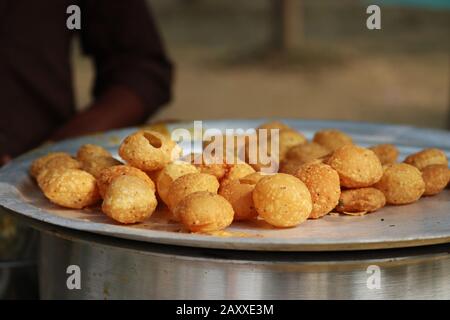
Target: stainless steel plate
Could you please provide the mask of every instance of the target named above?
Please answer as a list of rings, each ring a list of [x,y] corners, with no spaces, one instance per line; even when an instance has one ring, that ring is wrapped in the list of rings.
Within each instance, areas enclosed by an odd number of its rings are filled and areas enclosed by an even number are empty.
[[[219,236],[192,234],[179,232],[179,225],[169,223],[156,214],[145,223],[133,226],[124,226],[114,223],[98,210],[81,211],[61,209],[46,200],[28,175],[28,168],[32,160],[41,155],[56,150],[75,153],[78,147],[86,143],[95,143],[103,146],[115,153],[118,145],[124,137],[136,129],[132,128],[65,141],[37,149],[15,160],[0,171],[0,205],[5,208],[37,220],[64,227],[122,238],[155,243],[208,248],[273,251],[321,251],[358,250],[408,247],[450,242],[450,190],[446,190],[437,196],[422,199],[414,204],[402,206],[388,206],[378,212],[361,217],[330,215],[318,220],[308,221],[295,228],[287,229],[279,229],[271,228],[262,223],[240,223],[228,228],[228,232]],[[393,126],[364,123],[319,121],[283,120],[293,127],[302,131],[310,139],[315,131],[322,128],[338,128],[350,134],[358,144],[367,146],[378,143],[394,143],[399,147],[402,157],[426,147],[437,147],[445,150],[450,156],[450,133],[443,131],[428,130],[402,126]],[[257,126],[265,120],[227,120],[222,121],[205,121],[202,127],[219,129],[234,128],[249,128]],[[173,123],[166,125],[170,131],[176,128],[192,128],[193,123]]]

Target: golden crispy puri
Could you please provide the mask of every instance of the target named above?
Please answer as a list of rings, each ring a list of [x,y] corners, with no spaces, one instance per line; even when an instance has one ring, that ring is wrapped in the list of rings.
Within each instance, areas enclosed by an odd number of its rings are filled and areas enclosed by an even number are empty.
[[[320,130],[316,132],[313,138],[313,142],[320,144],[331,152],[335,151],[337,149],[345,145],[349,145],[353,144],[352,138],[348,135],[341,131],[336,129],[327,129],[323,130]]]
[[[276,120],[272,121],[264,123],[256,128],[259,129],[281,129],[291,129],[288,125],[280,121]]]
[[[244,177],[239,179],[240,182],[245,184],[249,184],[256,185],[257,182],[262,179],[265,175],[259,172],[254,172],[256,173],[252,173]]]
[[[447,184],[447,188],[450,188],[450,178],[449,179],[449,180]],[[448,170],[448,176],[450,177],[450,167]]]
[[[84,144],[78,149],[76,157],[79,161],[84,161],[89,160],[93,158],[100,157],[112,157],[111,153],[109,151],[102,147],[97,145],[91,144]]]
[[[121,165],[123,164],[119,161],[111,157],[97,157],[97,158],[90,159],[92,160],[82,162],[82,169],[90,173],[95,177],[98,178],[103,170],[110,167],[115,166]]]
[[[313,205],[313,209],[308,217],[314,219],[319,218],[331,212],[338,203],[341,191],[340,188],[340,182],[338,173],[328,165],[320,163],[311,163],[303,165],[296,173],[296,176],[304,183],[310,192]]]
[[[279,168],[279,173],[283,173],[293,175],[295,175],[301,166],[305,164],[303,161],[300,161],[296,159],[285,159],[281,161]]]
[[[325,156],[331,152],[326,148],[320,144],[313,142],[302,144],[290,148],[285,157],[288,159],[296,160],[302,163],[306,163],[311,161]]]
[[[370,186],[379,181],[384,172],[380,161],[373,151],[354,145],[345,145],[337,149],[330,157],[327,162],[330,166],[338,172],[340,179],[341,186],[349,188],[358,188]]]
[[[221,185],[223,185],[230,182],[234,180],[237,180],[256,172],[255,171],[251,166],[246,163],[242,162],[240,162],[235,164],[227,165],[226,169],[226,173],[220,181]]]
[[[430,165],[439,164],[448,166],[448,161],[445,152],[439,149],[433,148],[428,148],[416,153],[410,155],[403,161],[406,163],[414,166],[420,170],[424,169],[425,167]]]
[[[420,172],[416,167],[403,163],[399,163],[386,166],[382,178],[373,186],[383,192],[386,198],[386,202],[389,204],[398,205],[411,203],[416,201],[421,197],[425,190],[425,183]]]
[[[203,146],[204,154],[208,154],[210,153],[214,156],[222,156],[223,160],[219,162],[229,163],[234,162],[235,159],[242,161],[244,160],[245,156],[243,148],[248,140],[249,139],[245,136],[236,135],[236,134],[234,135],[230,135],[212,136],[210,140],[203,140]],[[216,142],[215,139],[221,139],[221,141]]]
[[[174,180],[170,186],[168,195],[167,200],[167,204],[169,208],[173,213],[176,206],[180,201],[190,194],[199,191],[205,191],[214,193],[218,193],[217,192],[219,188],[219,183],[216,177],[212,175],[203,173],[188,173]],[[179,221],[179,218],[175,213],[172,218],[176,221]]]
[[[175,215],[179,217],[184,226],[192,232],[210,232],[222,230],[227,227],[232,223],[234,214],[231,204],[223,197],[217,194],[205,191],[201,191],[192,193],[179,202],[175,209]]]
[[[100,198],[95,178],[91,174],[79,169],[49,169],[40,173],[38,177],[38,184],[46,197],[52,202],[66,208],[79,209],[93,205],[98,202]]]
[[[154,212],[157,205],[157,201],[155,195],[155,190],[151,188],[149,184],[140,178],[132,175],[120,175],[113,179],[106,191],[102,205],[102,211],[108,216],[116,221],[125,224],[130,224],[144,221],[146,219]]]
[[[252,192],[256,186],[250,180],[250,183],[240,182],[240,180],[232,180],[226,184],[221,186],[219,193],[222,196],[232,205],[234,212],[234,220],[237,221],[247,220],[251,219],[256,218],[258,214],[253,204]]]
[[[219,180],[223,178],[227,170],[227,166],[224,161],[214,157],[205,157],[201,154],[191,154],[187,160],[185,161],[189,161],[200,170],[201,173],[209,174],[214,176]]]
[[[130,176],[134,176],[141,179],[145,182],[154,190],[156,189],[153,181],[149,177],[146,173],[139,169],[126,165],[120,165],[116,166],[109,167],[101,171],[97,179],[97,184],[99,188],[99,193],[103,198],[106,193],[106,191],[112,181],[119,176],[125,175]]]
[[[445,165],[441,165],[437,164],[438,165],[430,165],[425,167],[422,171],[422,177],[425,183],[425,191],[423,195],[426,196],[436,195],[437,194],[444,190],[448,183],[450,178],[449,168]]]
[[[168,139],[163,135],[157,132],[151,131],[145,131],[141,130],[125,138],[119,148],[119,155],[129,164],[144,171],[152,171],[161,169],[175,158],[178,154],[176,144],[172,141]]]
[[[261,138],[257,132],[253,137],[246,140],[244,156],[245,162],[249,164],[253,167],[255,171],[263,171],[267,173],[270,172],[272,173],[278,171],[278,165],[280,161],[279,147],[280,147],[279,140],[277,145],[275,142],[277,141],[272,140],[269,133],[263,134]],[[272,148],[272,144],[274,148]]]
[[[383,193],[379,190],[375,188],[371,187],[365,187],[367,188],[350,189],[342,191],[340,196],[338,206],[334,209],[338,212],[347,214],[352,215],[362,215],[367,213],[376,211],[385,206],[386,202],[386,199]]]
[[[82,169],[90,173],[97,179],[103,169],[113,166],[121,165],[121,162],[113,158],[109,151],[99,146],[90,144],[85,144],[78,149],[77,156],[77,160],[82,164]]]
[[[278,173],[279,174],[269,175],[263,178],[257,183],[253,192],[253,199],[255,207],[260,217],[270,224],[277,227],[293,227],[305,221],[309,216],[312,210],[312,202],[310,193],[304,183],[297,178],[288,174]]]
[[[370,147],[369,149],[373,151],[377,156],[379,158],[382,165],[396,163],[399,155],[399,151],[398,151],[397,147],[391,144],[380,144]]]
[[[284,159],[291,148],[295,146],[304,144],[308,141],[307,140],[305,136],[299,132],[293,129],[283,129],[279,131],[279,154],[280,160]]]
[[[250,139],[246,139],[245,152],[245,156],[246,162],[250,164],[257,171],[261,171],[264,167],[267,171],[276,172],[272,169],[274,163],[279,164],[281,160],[285,158],[287,153],[291,148],[300,144],[304,144],[307,140],[303,134],[291,128],[283,128],[278,130],[278,140],[275,139],[276,136],[270,131],[277,128],[258,128],[256,132],[256,150],[252,153],[250,148],[254,146],[250,143]],[[268,130],[265,132],[261,131],[264,129]],[[253,153],[253,155],[256,159],[251,158]],[[265,163],[270,159],[270,163]],[[274,166],[278,168],[278,165]]]
[[[30,168],[30,173],[32,177],[37,178],[39,174],[44,170],[49,169],[77,169],[81,168],[81,163],[74,159],[70,154],[63,152],[53,152],[39,158],[33,161]]]
[[[164,167],[158,174],[156,181],[157,190],[160,197],[163,202],[167,204],[168,202],[168,195],[171,184],[178,178],[186,174],[191,173],[197,173],[200,171],[195,166],[189,163],[183,162],[173,162]]]

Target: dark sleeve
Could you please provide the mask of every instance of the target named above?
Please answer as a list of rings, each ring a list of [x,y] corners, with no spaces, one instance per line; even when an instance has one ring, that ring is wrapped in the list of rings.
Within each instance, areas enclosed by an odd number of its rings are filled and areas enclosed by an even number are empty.
[[[165,52],[150,9],[145,0],[86,0],[81,3],[81,36],[83,49],[88,54],[93,56],[95,62],[96,72],[94,94],[96,98],[113,85],[123,85],[128,87],[136,93],[143,101],[149,115],[162,105],[168,102],[171,98],[172,66]]]

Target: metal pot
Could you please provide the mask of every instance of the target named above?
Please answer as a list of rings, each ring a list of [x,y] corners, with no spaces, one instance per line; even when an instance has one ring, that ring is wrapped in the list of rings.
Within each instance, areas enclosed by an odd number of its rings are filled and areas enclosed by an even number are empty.
[[[41,297],[46,299],[256,299],[450,299],[450,244],[415,248],[346,252],[290,253],[286,252],[252,252],[187,248],[120,240],[64,229],[44,226],[41,241],[41,250],[39,268]],[[72,273],[67,271],[71,264],[79,267],[81,289],[69,289],[67,283]]]

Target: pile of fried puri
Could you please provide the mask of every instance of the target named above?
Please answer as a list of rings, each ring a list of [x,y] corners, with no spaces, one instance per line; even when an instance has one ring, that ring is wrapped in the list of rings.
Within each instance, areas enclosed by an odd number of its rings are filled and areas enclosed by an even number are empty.
[[[448,185],[450,177],[447,157],[442,150],[431,148],[410,155],[401,163],[396,162],[399,154],[396,146],[384,144],[366,148],[355,145],[349,135],[334,129],[317,131],[312,141],[308,141],[301,133],[275,120],[256,129],[279,129],[279,173],[265,174],[260,172],[261,164],[250,165],[243,159],[234,164],[211,163],[200,154],[192,154],[184,158],[179,158],[179,147],[164,133],[148,130],[140,130],[127,137],[119,147],[119,154],[125,163],[118,161],[107,150],[95,145],[84,145],[79,149],[75,158],[69,154],[59,152],[51,153],[32,162],[30,172],[47,198],[52,202],[63,207],[79,209],[100,204],[104,214],[124,225],[142,222],[151,216],[159,203],[167,206],[170,220],[182,223],[189,231],[207,233],[224,229],[234,221],[261,219],[276,227],[293,227],[307,220],[320,218],[332,212],[354,215],[361,215],[378,210],[387,204],[398,205],[413,203],[422,197],[438,194]]]

